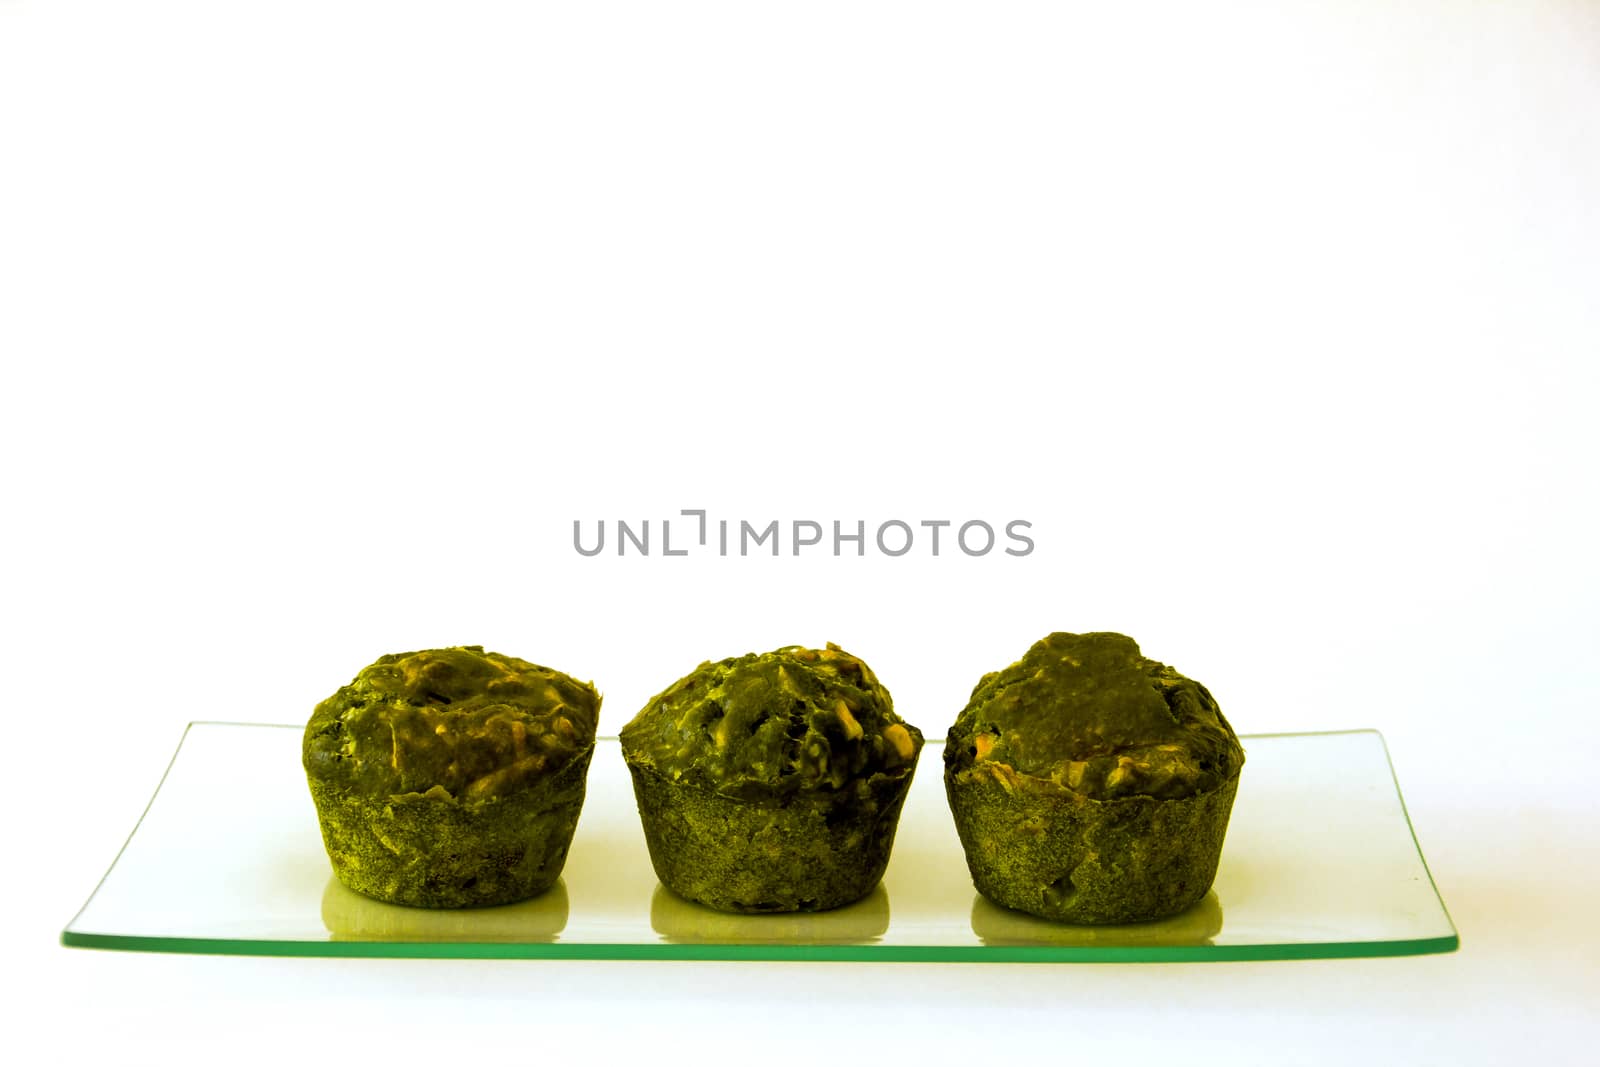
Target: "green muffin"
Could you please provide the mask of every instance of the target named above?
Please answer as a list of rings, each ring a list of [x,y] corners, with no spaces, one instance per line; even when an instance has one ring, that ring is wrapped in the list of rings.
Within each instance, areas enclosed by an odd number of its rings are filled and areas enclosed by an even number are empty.
[[[817,911],[839,907],[864,897],[881,879],[924,737],[894,713],[890,695],[863,661],[830,644],[823,651],[792,646],[705,663],[657,696],[622,730],[621,739],[653,865],[661,882],[678,895],[719,910],[743,913]]]
[[[384,655],[315,709],[304,734],[302,758],[335,876],[349,889],[386,902],[433,908],[486,906],[524,900],[548,889],[560,874],[584,798],[586,772],[593,752],[600,698],[593,686],[548,668],[471,646]]]
[[[1245,753],[1206,687],[1141,654],[1133,639],[1115,633],[1054,634],[1036,643],[1018,663],[982,678],[948,735],[945,756],[946,791],[975,885],[989,901],[1045,918],[1076,923],[1122,923],[1159,919],[1182,911],[1204,898],[1214,879]]]

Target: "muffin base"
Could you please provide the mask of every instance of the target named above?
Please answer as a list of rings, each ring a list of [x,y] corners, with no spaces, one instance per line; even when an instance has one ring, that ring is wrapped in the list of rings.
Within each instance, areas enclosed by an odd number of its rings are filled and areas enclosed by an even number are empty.
[[[976,889],[993,903],[1055,921],[1090,924],[1139,922],[1163,918],[1180,913],[1203,899],[1214,880],[1238,782],[1237,774],[1212,792],[1174,800],[1137,796],[1097,802],[1054,783],[1021,775],[1004,765],[980,764],[958,771],[946,770],[946,792]]]
[[[867,895],[878,884],[888,863],[897,824],[913,775],[874,778],[861,791],[838,795],[796,795],[779,804],[737,800],[664,778],[647,766],[629,763],[635,794],[653,868],[661,882],[675,894],[720,911],[748,914],[819,911],[842,907]]]
[[[462,908],[506,904],[536,896],[552,886],[561,873],[582,805],[592,748],[585,751],[554,776],[516,794],[473,802],[413,793],[378,801],[313,780],[309,782],[328,854],[338,881],[353,891],[384,902],[430,908]]]

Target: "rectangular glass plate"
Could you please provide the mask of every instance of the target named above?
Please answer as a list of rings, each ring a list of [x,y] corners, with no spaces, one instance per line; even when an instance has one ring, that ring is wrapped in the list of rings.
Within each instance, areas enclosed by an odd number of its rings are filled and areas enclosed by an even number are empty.
[[[619,743],[601,739],[589,774],[587,799],[560,883],[536,900],[484,910],[433,911],[388,905],[353,894],[333,879],[300,763],[301,727],[200,722],[190,724],[161,784],[119,856],[61,938],[67,946],[211,954],[386,957],[1061,962],[1249,960],[1410,955],[1455,950],[1459,940],[1415,840],[1382,739],[1376,731],[1246,736],[1247,758],[1214,889],[1200,904],[1172,920],[1099,928],[1054,924],[991,905],[974,892],[943,793],[941,743],[926,745],[882,885],[866,898],[838,911],[810,915],[734,916],[711,911],[667,893],[652,871]]]

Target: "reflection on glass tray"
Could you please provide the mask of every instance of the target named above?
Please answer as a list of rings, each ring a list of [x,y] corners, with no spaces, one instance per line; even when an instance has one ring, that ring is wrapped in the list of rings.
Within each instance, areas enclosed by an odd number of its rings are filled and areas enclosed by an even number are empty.
[[[942,745],[926,745],[883,884],[860,903],[822,914],[737,916],[712,911],[672,895],[653,876],[618,742],[603,738],[592,763],[587,799],[562,879],[537,899],[502,907],[436,912],[384,904],[348,891],[332,877],[300,765],[301,727],[196,722],[188,728],[156,795],[104,879],[61,936],[65,945],[149,951],[260,955],[503,958],[1120,962],[1383,956],[1452,951],[1459,941],[1416,844],[1381,737],[1373,731],[1243,737],[1248,757],[1214,889],[1193,910],[1157,923],[1095,927],[1059,925],[996,907],[974,893],[942,792]]]

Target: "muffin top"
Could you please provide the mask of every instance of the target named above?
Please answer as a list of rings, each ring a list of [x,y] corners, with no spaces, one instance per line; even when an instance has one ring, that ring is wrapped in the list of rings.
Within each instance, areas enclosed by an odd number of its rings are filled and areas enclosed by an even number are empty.
[[[782,798],[806,791],[839,791],[877,775],[910,775],[924,736],[894,713],[890,695],[864,662],[830,643],[821,651],[791,645],[765,654],[751,654],[705,663],[652,699],[620,733],[624,755],[630,763],[651,767],[660,775],[729,796],[746,799]]]
[[[949,733],[945,759],[952,771],[985,768],[1003,776],[1011,772],[1053,782],[1097,801],[1139,795],[1169,799],[1212,791],[1239,772],[1245,755],[1234,733],[1207,689],[1163,664],[1144,657],[1133,639],[1117,633],[1052,634],[1033,645],[1019,662],[982,678]]]
[[[600,701],[595,688],[555,670],[471,646],[384,655],[316,708],[306,728],[303,746],[304,767],[310,777],[374,798],[420,793],[441,799],[483,800],[512,793],[562,768],[593,746]]]

